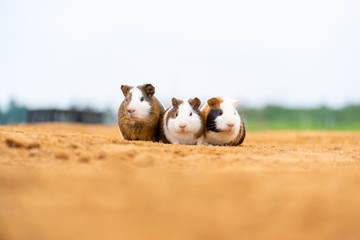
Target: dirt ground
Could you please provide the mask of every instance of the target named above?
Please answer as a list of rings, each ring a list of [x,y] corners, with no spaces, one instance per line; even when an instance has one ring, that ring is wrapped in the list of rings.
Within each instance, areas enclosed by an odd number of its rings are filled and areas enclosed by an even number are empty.
[[[0,126],[0,240],[99,239],[262,239],[360,239],[360,132],[304,132],[288,131],[266,132],[249,132],[242,147],[222,147],[167,145],[158,143],[121,141],[116,126],[68,124],[43,124],[35,125]]]

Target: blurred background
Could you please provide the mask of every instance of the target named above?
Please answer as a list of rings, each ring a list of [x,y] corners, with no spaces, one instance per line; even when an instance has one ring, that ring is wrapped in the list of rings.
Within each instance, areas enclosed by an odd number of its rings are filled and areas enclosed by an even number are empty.
[[[227,96],[241,100],[239,110],[249,130],[286,129],[301,129],[360,130],[360,1],[338,0],[287,1],[283,0],[227,1],[194,0],[190,1],[107,1],[72,0],[68,1],[45,1],[0,0],[0,124],[6,124],[26,122],[29,118],[28,110],[45,109],[103,113],[100,123],[115,124],[117,109],[123,99],[120,89],[121,84],[134,85],[152,83],[156,88],[156,96],[168,107],[172,98],[199,97],[204,104],[207,99],[216,96]],[[60,118],[65,121],[72,121],[71,118]],[[76,116],[77,122],[85,118]]]

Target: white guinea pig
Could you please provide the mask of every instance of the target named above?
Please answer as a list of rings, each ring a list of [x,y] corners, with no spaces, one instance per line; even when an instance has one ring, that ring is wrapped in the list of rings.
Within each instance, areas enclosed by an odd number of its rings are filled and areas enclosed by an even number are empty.
[[[240,102],[229,98],[217,97],[208,100],[206,105],[201,109],[206,122],[205,136],[205,140],[208,144],[219,145],[225,145],[234,146],[242,144],[246,135],[245,126],[241,118],[236,109],[236,107]]]
[[[199,109],[201,103],[199,98],[179,100],[173,97],[172,102],[172,106],[166,110],[164,114],[162,114],[160,121],[160,132],[159,136],[161,141],[165,143],[181,144],[192,145],[201,145],[203,142],[203,137],[205,126],[205,122],[202,114]]]
[[[119,108],[118,115],[118,125],[122,138],[128,140],[133,140],[158,141],[158,131],[160,115],[165,111],[165,108],[155,96],[155,88],[150,84],[145,84],[135,87],[124,85],[122,85],[121,89],[125,97]]]

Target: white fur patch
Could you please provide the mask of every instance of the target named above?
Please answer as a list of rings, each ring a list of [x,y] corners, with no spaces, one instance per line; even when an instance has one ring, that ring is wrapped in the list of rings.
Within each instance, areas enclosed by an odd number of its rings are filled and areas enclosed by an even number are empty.
[[[238,132],[230,132],[232,133],[226,132],[214,132],[210,131],[206,133],[205,141],[210,144],[217,145],[223,145],[227,144],[236,138]]]
[[[131,101],[130,102],[128,106],[128,110],[134,109],[135,111],[133,115],[134,116],[137,118],[139,118],[143,119],[149,116],[151,108],[151,105],[145,100],[141,101],[141,99],[143,96],[143,95],[140,89],[136,87],[130,90],[130,92],[132,95]]]
[[[196,144],[202,144],[202,135],[199,139],[195,138],[195,133],[197,133],[201,127],[201,120],[200,116],[196,114],[192,107],[188,102],[188,99],[184,99],[182,104],[179,105],[179,110],[177,118],[169,118],[167,125],[167,127],[164,123],[164,132],[167,138],[171,143],[176,144],[185,144],[189,145]],[[164,121],[165,123],[168,113],[173,107],[171,107],[164,115]],[[186,125],[183,132],[180,126],[182,125]],[[192,116],[189,116],[191,112]]]

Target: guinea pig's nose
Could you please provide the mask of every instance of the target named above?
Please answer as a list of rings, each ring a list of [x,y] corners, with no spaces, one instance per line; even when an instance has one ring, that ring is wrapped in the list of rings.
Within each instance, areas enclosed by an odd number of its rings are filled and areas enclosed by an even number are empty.
[[[232,127],[234,127],[234,124],[232,123],[228,123],[227,126],[231,128]]]
[[[134,113],[135,111],[135,109],[128,109],[129,114],[130,113]]]
[[[178,126],[183,129],[186,128],[186,124],[183,124],[181,125]]]

